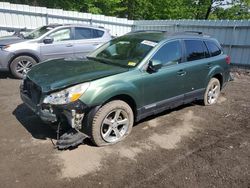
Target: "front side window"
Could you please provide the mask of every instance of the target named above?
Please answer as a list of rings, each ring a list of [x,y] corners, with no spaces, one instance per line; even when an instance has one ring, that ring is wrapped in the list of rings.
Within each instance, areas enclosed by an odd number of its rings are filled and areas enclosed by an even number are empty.
[[[49,37],[53,38],[54,42],[64,41],[72,39],[71,38],[71,29],[69,28],[65,28],[67,29],[63,29],[56,31],[49,35]]]
[[[192,61],[202,59],[206,57],[207,57],[208,52],[207,51],[206,47],[203,41],[197,40],[184,40],[185,45],[186,49],[186,53],[187,61]]]
[[[160,61],[163,65],[172,64],[176,64],[181,62],[182,55],[181,50],[181,45],[179,41],[171,41],[173,42],[169,42],[160,48],[154,56],[153,56],[152,60],[156,60]]]
[[[78,40],[85,39],[89,39],[93,38],[92,35],[92,29],[89,28],[77,27],[75,29],[75,39]]]
[[[220,54],[221,54],[221,50],[220,49],[214,42],[210,41],[207,41],[205,42],[207,46],[211,56],[214,57],[212,56],[216,56]]]

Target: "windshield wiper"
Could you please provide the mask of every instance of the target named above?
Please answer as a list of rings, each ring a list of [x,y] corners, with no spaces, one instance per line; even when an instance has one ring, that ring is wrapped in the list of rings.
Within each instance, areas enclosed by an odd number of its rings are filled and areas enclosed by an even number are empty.
[[[117,63],[113,63],[112,61],[106,59],[95,57],[87,56],[87,59],[101,62],[102,63],[107,64],[111,65],[109,64],[116,66],[117,66],[125,68],[129,68],[128,67]]]
[[[100,63],[104,63],[109,64],[111,62],[108,62],[108,61],[101,58],[93,57],[89,56],[85,56],[88,58],[86,59],[102,62]]]

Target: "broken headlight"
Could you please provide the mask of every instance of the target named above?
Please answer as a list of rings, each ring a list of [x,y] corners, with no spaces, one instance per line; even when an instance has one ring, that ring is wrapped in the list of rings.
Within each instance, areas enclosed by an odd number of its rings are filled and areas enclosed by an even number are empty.
[[[81,95],[85,94],[84,93],[88,88],[90,84],[89,82],[81,84],[80,84],[70,87],[58,92],[52,93],[44,98],[43,103],[50,104],[56,104],[54,105],[62,104],[66,104],[72,102],[73,102],[79,99]]]

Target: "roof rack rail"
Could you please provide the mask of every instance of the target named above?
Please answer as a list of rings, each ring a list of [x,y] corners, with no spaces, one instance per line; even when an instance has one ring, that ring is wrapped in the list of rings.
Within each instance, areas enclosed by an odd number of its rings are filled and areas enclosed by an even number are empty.
[[[49,26],[61,26],[65,24],[54,23],[50,23],[46,25]]]
[[[201,35],[204,33],[200,31],[183,31],[186,33],[195,33]]]
[[[132,31],[128,33],[132,33],[145,32],[160,32],[164,33],[168,31],[160,30],[135,30],[137,31]]]
[[[169,36],[173,36],[184,35],[194,36],[199,37],[197,36],[202,37],[210,37],[210,35],[206,33],[204,33],[200,31],[180,31],[178,32],[168,33]]]

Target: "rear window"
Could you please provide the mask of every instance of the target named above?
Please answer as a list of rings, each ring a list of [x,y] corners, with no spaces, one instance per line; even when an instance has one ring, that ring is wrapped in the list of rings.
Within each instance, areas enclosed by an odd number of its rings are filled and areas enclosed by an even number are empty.
[[[211,56],[213,57],[214,56],[220,55],[221,54],[221,50],[214,42],[210,41],[207,41],[205,42],[207,46]]]
[[[186,49],[186,53],[187,61],[192,61],[202,59],[208,56],[208,52],[206,47],[203,41],[197,40],[184,40],[185,45]]]

